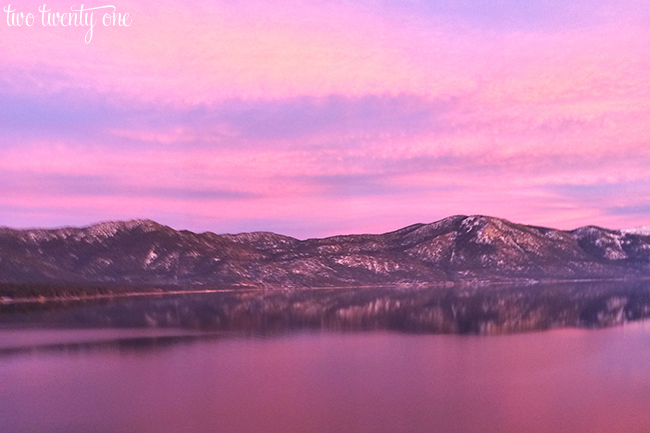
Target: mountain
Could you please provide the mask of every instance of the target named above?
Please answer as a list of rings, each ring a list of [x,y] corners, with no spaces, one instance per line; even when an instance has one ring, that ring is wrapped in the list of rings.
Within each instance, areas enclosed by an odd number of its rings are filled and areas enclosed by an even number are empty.
[[[287,288],[407,284],[426,285],[463,281],[478,282],[573,279],[650,278],[650,237],[644,232],[619,231],[590,226],[568,231],[518,224],[502,219],[484,216],[453,216],[430,224],[416,224],[389,233],[373,235],[351,235],[302,240],[267,232],[219,235],[176,230],[149,220],[103,223],[83,228],[40,229],[20,230],[0,227],[0,283],[122,284],[228,287],[242,286]]]
[[[628,233],[640,235],[645,236],[650,236],[650,225],[645,225],[647,226],[642,226],[634,228],[621,230],[622,233]]]

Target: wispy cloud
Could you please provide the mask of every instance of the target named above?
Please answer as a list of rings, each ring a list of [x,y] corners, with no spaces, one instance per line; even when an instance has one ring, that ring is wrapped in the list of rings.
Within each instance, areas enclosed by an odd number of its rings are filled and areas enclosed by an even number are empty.
[[[134,14],[133,27],[101,30],[88,45],[73,30],[36,28],[26,31],[0,25],[0,183],[0,206],[9,223],[25,226],[91,222],[105,219],[147,217],[184,228],[236,231],[271,229],[303,237],[344,232],[385,231],[417,221],[426,222],[452,214],[488,213],[525,222],[569,228],[588,223],[618,227],[647,224],[650,187],[646,177],[650,159],[650,58],[646,55],[650,37],[650,9],[643,1],[500,1],[340,0],[332,1],[270,0],[198,2],[127,0],[118,6]],[[56,0],[52,8],[69,8],[69,4]]]
[[[261,100],[228,99],[217,103],[186,106],[164,105],[125,100],[113,95],[104,95],[82,89],[67,89],[45,94],[27,94],[14,90],[0,90],[0,117],[1,135],[79,140],[89,138],[106,142],[111,136],[128,139],[133,143],[144,145],[151,142],[178,143],[239,145],[301,140],[302,145],[325,138],[332,142],[332,138],[350,145],[351,140],[402,138],[421,134],[450,131],[454,126],[447,119],[457,106],[456,100],[434,100],[414,95],[367,95],[358,97],[338,95]]]

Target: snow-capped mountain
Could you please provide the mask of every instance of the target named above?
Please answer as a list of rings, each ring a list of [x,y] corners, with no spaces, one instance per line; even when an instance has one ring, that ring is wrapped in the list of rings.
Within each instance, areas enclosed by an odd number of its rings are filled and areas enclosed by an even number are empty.
[[[415,224],[390,233],[371,235],[351,235],[302,240],[267,232],[222,235],[181,231],[147,220],[103,223],[83,228],[20,230],[0,228],[0,283],[95,283],[279,287],[353,286],[387,284],[435,284],[461,280],[484,281],[604,278],[641,278],[650,276],[650,237],[645,231],[613,230],[589,226],[570,231],[516,224],[503,219],[484,216],[454,216],[429,224]]]
[[[647,226],[642,226],[634,228],[621,230],[622,233],[627,233],[645,236],[650,236],[650,225],[645,225]]]

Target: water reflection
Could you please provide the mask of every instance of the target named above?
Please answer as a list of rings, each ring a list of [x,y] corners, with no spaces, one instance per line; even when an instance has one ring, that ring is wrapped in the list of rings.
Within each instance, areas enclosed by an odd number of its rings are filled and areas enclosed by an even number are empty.
[[[99,329],[80,330],[79,332],[72,332],[61,330],[24,329],[18,330],[0,331],[0,357],[14,355],[36,354],[49,352],[76,353],[109,351],[141,353],[160,351],[179,344],[190,344],[202,341],[213,340],[227,336],[222,333],[205,332],[199,333],[160,333],[154,334],[136,329],[124,333],[118,332],[117,335],[107,336]]]
[[[422,333],[497,334],[567,327],[605,327],[650,317],[650,284],[646,282],[593,282],[569,284],[477,287],[465,286],[441,288],[380,288],[285,291],[249,291],[192,295],[172,295],[143,299],[133,299],[69,304],[51,303],[20,305],[5,305],[0,320],[6,326],[17,324],[48,325],[70,327],[178,328],[219,331],[237,331],[271,333],[299,329],[357,330],[388,330]]]

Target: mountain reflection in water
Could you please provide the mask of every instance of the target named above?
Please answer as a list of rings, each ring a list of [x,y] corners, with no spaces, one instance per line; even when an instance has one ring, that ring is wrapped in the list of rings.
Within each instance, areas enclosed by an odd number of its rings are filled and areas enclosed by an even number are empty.
[[[100,351],[117,351],[123,353],[151,352],[164,350],[172,346],[216,339],[226,337],[225,333],[174,329],[125,328],[97,329],[53,329],[31,328],[0,329],[0,356],[34,354],[51,352],[72,353],[82,353]]]
[[[359,330],[387,330],[422,333],[498,334],[568,327],[594,328],[610,326],[650,317],[650,282],[590,282],[569,284],[514,286],[464,286],[432,288],[380,288],[299,290],[289,291],[239,291],[204,294],[168,295],[143,298],[117,298],[110,300],[62,303],[58,302],[1,305],[0,324],[68,327],[181,328],[200,330],[271,333],[300,329]]]

